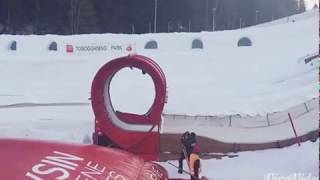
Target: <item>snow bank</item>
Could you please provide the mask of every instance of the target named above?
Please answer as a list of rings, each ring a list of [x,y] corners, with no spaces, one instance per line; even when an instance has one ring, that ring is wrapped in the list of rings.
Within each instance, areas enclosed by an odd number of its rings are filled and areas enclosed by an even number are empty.
[[[280,149],[273,149],[264,151],[248,152],[244,152],[238,153],[239,157],[231,158],[224,158],[220,160],[213,159],[209,160],[203,160],[202,163],[203,174],[210,179],[228,180],[232,179],[239,180],[273,180],[267,178],[273,175],[274,179],[286,178],[287,179],[298,179],[300,178],[292,178],[292,176],[299,175],[303,177],[301,179],[306,179],[308,178],[314,180],[319,178],[319,166],[318,155],[319,143],[306,142],[300,147],[296,146]],[[165,166],[169,173],[169,177],[176,178],[190,178],[186,175],[180,175],[177,173],[177,169],[166,163],[159,163],[164,166]],[[171,163],[177,164],[177,161]],[[183,169],[187,169],[186,165]]]

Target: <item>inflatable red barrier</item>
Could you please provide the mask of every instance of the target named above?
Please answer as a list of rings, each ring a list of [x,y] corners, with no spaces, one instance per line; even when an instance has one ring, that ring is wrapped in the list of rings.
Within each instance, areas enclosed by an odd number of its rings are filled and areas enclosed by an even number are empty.
[[[92,105],[95,116],[95,131],[93,135],[94,143],[100,145],[115,146],[141,156],[146,160],[159,160],[159,155],[160,135],[161,117],[166,99],[166,81],[165,76],[160,67],[152,60],[147,57],[136,55],[119,58],[111,61],[104,65],[97,73],[93,81],[91,93]],[[139,69],[144,73],[149,74],[154,83],[155,89],[155,98],[151,107],[147,113],[143,115],[131,114],[124,112],[115,112],[111,102],[109,88],[113,77],[117,72],[126,67]]]
[[[114,149],[93,145],[81,145],[41,141],[21,140],[0,139],[0,175],[1,179],[12,180],[16,179],[17,180],[41,180],[58,179],[62,180],[66,179],[73,180],[96,180],[100,179],[109,180],[148,180],[152,179],[167,180],[168,176],[166,170],[157,164],[149,162],[144,162],[144,160],[130,153],[118,149]]]
[[[0,175],[1,179],[25,179],[38,180],[55,179],[94,180],[98,179],[113,180],[147,180],[151,179],[164,180],[168,179],[167,171],[159,165],[151,162],[145,162],[144,160],[159,160],[160,135],[161,117],[166,97],[166,82],[164,74],[158,65],[150,59],[142,56],[135,55],[119,58],[111,61],[102,67],[95,76],[92,86],[92,105],[95,115],[95,131],[93,135],[95,144],[118,147],[115,149],[94,145],[81,145],[44,141],[9,139],[0,139]],[[131,114],[124,112],[115,112],[111,103],[109,90],[112,77],[120,70],[126,67],[141,69],[142,72],[150,75],[155,85],[156,92],[154,101],[151,107],[147,113],[143,115]]]

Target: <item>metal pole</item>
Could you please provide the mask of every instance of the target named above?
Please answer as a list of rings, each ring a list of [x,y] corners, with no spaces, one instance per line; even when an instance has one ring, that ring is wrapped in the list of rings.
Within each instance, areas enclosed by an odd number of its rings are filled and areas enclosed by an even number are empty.
[[[169,34],[170,30],[170,25],[171,21],[168,21],[167,26],[167,31]]]
[[[212,17],[213,19],[212,24],[213,22],[212,27],[212,31],[215,31],[215,18],[216,8],[213,8],[213,17]]]
[[[229,119],[229,127],[231,127],[232,123],[232,116],[230,114]]]
[[[132,34],[136,33],[135,32],[135,28],[133,23],[131,29],[132,30]]]
[[[239,24],[240,30],[242,27],[242,18],[240,16],[240,20]]]
[[[309,112],[309,109],[306,103],[304,103],[305,109],[306,107],[306,112]]]
[[[157,26],[157,1],[159,0],[155,0],[155,4],[154,9],[155,7],[154,12],[154,33],[158,32],[157,31],[156,27],[157,29],[156,24]]]
[[[9,30],[11,26],[11,21],[10,10],[8,6],[8,10],[7,14],[8,12],[7,17],[7,28],[6,26],[7,29],[5,30],[9,31],[6,33],[9,33],[10,30]]]
[[[189,19],[189,24],[188,29],[189,27],[189,32],[191,32],[191,21]]]
[[[208,21],[209,17],[208,8],[208,4],[209,4],[208,0],[206,0],[206,9],[205,7],[206,11],[206,19],[205,24],[206,22],[205,27],[206,25],[205,30],[207,31],[209,26],[207,25],[209,24]]]
[[[74,34],[74,7],[73,0],[70,1],[71,9],[71,34]]]
[[[185,170],[182,169],[182,170],[185,174],[190,175],[193,179],[198,180],[200,180],[204,178],[206,179],[208,179],[203,176],[201,179],[197,177],[196,177],[189,172]],[[167,163],[174,167],[178,169],[179,169],[179,167],[170,162]]]
[[[288,113],[289,119],[293,130],[295,135],[297,144],[300,146],[300,139],[298,137],[295,127],[293,123],[292,118],[290,114],[291,113]]]
[[[257,9],[256,11],[256,24],[258,24],[258,15],[259,11]]]
[[[267,117],[267,122],[268,126],[270,126],[270,122],[269,115],[267,112],[266,119]]]

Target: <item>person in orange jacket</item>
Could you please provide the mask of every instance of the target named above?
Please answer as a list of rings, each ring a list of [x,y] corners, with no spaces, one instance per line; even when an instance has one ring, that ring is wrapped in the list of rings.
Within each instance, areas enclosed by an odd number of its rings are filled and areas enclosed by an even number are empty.
[[[196,145],[193,149],[191,155],[190,153],[189,165],[191,177],[191,180],[198,180],[200,179],[201,167],[201,160],[199,154],[200,156],[200,149],[199,145]]]
[[[183,170],[183,160],[186,159],[188,164],[190,155],[193,149],[193,148],[196,144],[196,134],[193,132],[189,133],[187,130],[182,136],[181,138],[181,142],[184,150],[182,150],[179,160],[179,166],[178,173],[182,174]],[[188,157],[185,157],[186,156]]]

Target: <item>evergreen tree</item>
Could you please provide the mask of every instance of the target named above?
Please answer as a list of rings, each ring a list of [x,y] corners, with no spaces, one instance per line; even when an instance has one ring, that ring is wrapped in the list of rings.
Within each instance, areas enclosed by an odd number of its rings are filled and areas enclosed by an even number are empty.
[[[135,33],[147,33],[154,30],[154,14],[155,0],[51,0],[0,0],[0,23],[4,25],[7,33],[20,33],[27,30],[29,33],[46,34],[68,34],[91,33],[131,33],[134,27]],[[157,32],[178,31],[189,31],[189,25],[191,31],[196,32],[207,30],[212,30],[214,15],[215,30],[220,30],[233,29],[245,26],[249,26],[305,11],[305,5],[303,0],[200,0],[157,0],[158,4],[157,21]]]
[[[70,0],[69,17],[69,22],[71,26],[71,33],[73,34],[86,33],[99,33],[99,29],[100,29],[97,24],[98,20],[95,7],[94,1],[90,0]]]

